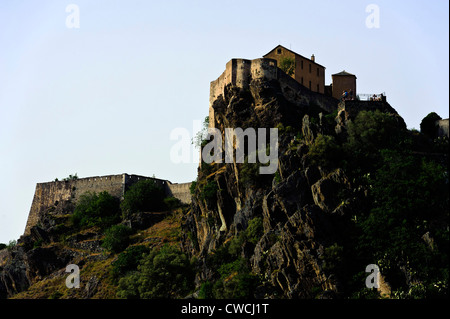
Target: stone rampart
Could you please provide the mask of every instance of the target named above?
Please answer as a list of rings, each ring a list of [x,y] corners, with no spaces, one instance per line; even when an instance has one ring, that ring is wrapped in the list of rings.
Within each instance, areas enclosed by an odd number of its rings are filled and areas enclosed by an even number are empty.
[[[247,89],[252,81],[261,79],[278,81],[287,99],[295,104],[310,105],[316,105],[328,112],[332,112],[337,108],[338,100],[323,94],[311,91],[303,85],[299,83],[290,76],[277,67],[277,60],[266,58],[253,59],[255,60],[237,59],[232,59],[226,65],[225,70],[216,80],[211,82],[210,86],[209,113],[209,123],[210,127],[214,127],[215,122],[213,104],[218,97],[225,94],[225,87],[230,84],[243,89]]]
[[[226,64],[225,71],[214,81],[210,82],[210,96],[209,119],[210,126],[214,125],[214,112],[212,106],[212,104],[219,96],[224,94],[225,87],[229,84],[245,89],[249,86],[251,80],[262,78],[271,79],[278,79],[278,74],[277,61],[269,58],[261,58],[252,60],[242,59],[232,59]]]
[[[445,136],[449,137],[449,119],[444,119],[436,121],[436,124],[438,128],[438,137],[442,137]]]
[[[191,196],[190,189],[191,183],[176,183],[172,184],[171,182],[167,181],[166,186],[167,184],[168,195],[171,196],[178,198],[182,203],[186,204],[191,202]]]
[[[42,213],[53,207],[56,209],[65,202],[70,200],[75,204],[82,194],[89,192],[99,193],[105,191],[114,196],[123,199],[123,195],[132,185],[141,180],[150,179],[154,180],[165,192],[167,196],[172,196],[177,198],[184,204],[190,203],[191,197],[189,187],[191,183],[173,184],[169,181],[146,176],[123,174],[118,175],[112,175],[73,179],[73,180],[37,183],[25,230],[25,234],[29,234],[31,227],[37,224],[39,218]]]

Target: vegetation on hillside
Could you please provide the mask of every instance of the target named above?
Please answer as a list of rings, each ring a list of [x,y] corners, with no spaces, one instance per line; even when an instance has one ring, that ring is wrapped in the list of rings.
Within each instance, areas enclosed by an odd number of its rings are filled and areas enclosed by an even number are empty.
[[[449,243],[448,221],[449,217],[448,142],[448,138],[436,138],[434,121],[441,118],[432,112],[422,121],[420,133],[415,130],[407,130],[398,115],[376,111],[360,111],[355,118],[347,124],[345,135],[335,137],[334,130],[335,122],[325,115],[320,126],[321,131],[308,146],[302,132],[291,127],[288,131],[283,124],[279,123],[280,140],[292,140],[289,144],[281,144],[281,156],[294,152],[306,152],[307,156],[302,158],[304,166],[318,166],[325,172],[342,167],[351,182],[352,188],[340,190],[338,197],[344,207],[350,203],[358,208],[342,217],[341,221],[346,230],[337,242],[327,247],[322,257],[325,271],[338,278],[342,298],[381,298],[378,291],[369,292],[361,283],[367,275],[363,272],[367,264],[377,264],[390,288],[390,298],[429,298],[446,296],[448,287]],[[206,257],[209,271],[213,272],[209,279],[202,283],[199,296],[206,298],[233,298],[254,296],[256,287],[264,283],[257,273],[252,273],[249,260],[244,251],[251,251],[256,243],[249,234],[254,225],[253,220],[245,231],[239,232]],[[214,173],[225,165],[201,165],[197,179],[191,190],[194,197],[207,202],[217,202],[221,196]],[[282,180],[278,171],[267,183],[258,173],[258,165],[246,162],[239,165],[239,183],[243,188],[270,189],[272,179],[277,184]],[[313,118],[312,125],[318,125],[318,121]]]
[[[438,139],[432,136],[433,123],[438,116],[431,113],[422,121],[421,132],[406,129],[396,116],[378,111],[362,111],[347,125],[345,135],[334,135],[334,114],[322,118],[321,125],[318,116],[311,119],[311,125],[321,130],[308,141],[303,130],[280,123],[280,156],[299,170],[316,167],[324,175],[339,168],[346,172],[351,185],[336,192],[341,207],[356,206],[338,218],[341,234],[327,244],[317,258],[322,262],[320,270],[338,282],[340,298],[382,298],[377,290],[369,291],[360,285],[367,275],[364,271],[366,264],[378,264],[385,281],[390,284],[390,298],[432,298],[446,296],[448,287],[449,241],[449,182],[446,164],[448,153],[448,139]],[[290,239],[282,236],[285,228],[267,231],[281,213],[280,209],[273,212],[272,220],[260,212],[265,208],[256,207],[254,216],[244,209],[234,221],[232,233],[212,249],[198,254],[200,236],[185,229],[187,212],[196,208],[181,205],[177,199],[166,196],[153,180],[142,180],[127,190],[122,201],[105,192],[83,194],[72,211],[67,211],[62,215],[53,215],[49,210],[50,226],[47,235],[43,234],[44,224],[37,233],[41,237],[31,245],[19,244],[26,249],[56,249],[71,251],[77,258],[71,261],[81,265],[84,290],[66,290],[63,276],[49,276],[33,283],[29,289],[14,296],[20,298],[180,298],[192,295],[201,298],[252,298],[269,294],[273,298],[284,292],[270,287],[270,276],[278,278],[277,269],[271,274],[264,273],[270,254],[268,248]],[[286,174],[282,176],[280,168],[274,175],[259,175],[259,163],[249,163],[246,156],[246,162],[236,165],[238,171],[229,173],[238,181],[220,179],[220,174],[227,172],[226,164],[201,164],[197,179],[190,188],[194,201],[206,207],[208,212],[197,221],[217,237],[221,236],[221,219],[215,214],[218,204],[227,201],[223,187],[230,183],[243,193],[253,196],[259,192],[270,191],[286,182]],[[293,223],[290,227],[299,232],[308,230],[305,225]],[[319,296],[322,288],[313,286],[308,294]],[[255,271],[254,254],[258,251],[260,272]],[[0,248],[14,249],[16,243],[0,244]],[[206,140],[199,134],[196,141],[201,147]],[[265,204],[269,208],[270,202],[266,192]],[[149,213],[155,219],[145,222]],[[307,214],[301,218],[312,218]]]

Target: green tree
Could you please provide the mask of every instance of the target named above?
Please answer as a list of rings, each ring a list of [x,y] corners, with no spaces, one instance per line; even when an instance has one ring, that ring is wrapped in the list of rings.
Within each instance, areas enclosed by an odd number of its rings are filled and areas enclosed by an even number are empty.
[[[398,118],[394,115],[377,111],[363,111],[359,112],[355,119],[348,124],[348,136],[347,140],[344,144],[344,150],[351,168],[354,173],[371,171],[376,165],[380,159],[380,150],[385,149],[403,149],[408,142],[406,136],[406,128],[404,124],[399,122]]]
[[[448,251],[449,247],[448,226],[449,211],[448,190],[448,173],[441,165],[416,157],[391,150],[385,150],[381,152],[382,160],[380,168],[370,176],[369,181],[371,188],[370,194],[373,198],[373,205],[368,214],[359,217],[361,227],[360,250],[369,252],[380,267],[382,272],[394,288],[405,287],[406,278],[401,273],[406,271],[428,287],[432,287],[440,282],[448,282]],[[436,247],[429,247],[423,238],[424,234],[431,236]],[[404,280],[398,281],[403,276]],[[403,270],[399,269],[402,264]]]
[[[120,200],[105,191],[98,194],[97,193],[87,192],[81,195],[75,207],[74,212],[71,217],[73,224],[77,227],[86,227],[99,226],[102,228],[108,227],[120,221]]]
[[[208,203],[212,203],[216,198],[216,196],[218,189],[217,182],[213,181],[215,180],[210,180],[203,186],[201,191],[200,194],[200,198],[207,201]]]
[[[170,196],[171,197],[167,197],[163,199],[166,209],[172,210],[181,206],[182,204],[180,200],[178,198]]]
[[[153,249],[150,253],[143,258],[138,268],[138,272],[134,272],[124,278],[120,279],[119,284],[118,296],[122,298],[139,298],[143,299],[164,298],[178,298],[183,297],[193,289],[194,277],[194,273],[191,265],[186,255],[179,250],[171,246],[164,246],[159,249]]]
[[[139,299],[140,297],[139,291],[140,279],[141,275],[140,272],[136,271],[132,271],[127,275],[123,277],[119,280],[119,283],[117,292],[117,296],[122,299]]]
[[[337,144],[335,138],[332,136],[319,134],[310,146],[308,154],[312,162],[317,165],[328,167],[336,167],[342,155],[341,147]]]
[[[279,64],[280,69],[290,76],[291,76],[294,74],[295,68],[295,59],[291,57],[284,57],[280,59],[280,66]]]
[[[133,185],[125,192],[124,199],[120,206],[122,210],[122,215],[125,219],[132,214],[139,212],[159,211],[165,209],[165,204],[164,202],[165,194],[162,188],[159,187],[154,180],[148,179],[150,180],[142,180]]]
[[[442,119],[437,113],[433,112],[432,112],[427,115],[427,116],[423,118],[420,124],[420,129],[421,133],[422,133],[433,139],[437,137],[437,128],[436,121]]]
[[[143,257],[143,255],[149,253],[149,249],[141,244],[137,246],[131,246],[118,255],[117,259],[112,262],[112,267],[111,272],[114,278],[124,277],[128,272],[137,270],[139,264]]]
[[[192,144],[198,148],[201,148],[206,143],[206,139],[208,131],[209,123],[209,116],[206,116],[203,121],[201,130],[198,132],[197,132],[195,136],[192,140]]]
[[[258,277],[250,273],[249,268],[246,262],[243,258],[240,257],[235,260],[221,265],[218,270],[220,277],[214,284],[212,290],[213,296],[218,299],[235,299],[252,298],[254,290],[258,283]]]
[[[132,232],[131,228],[124,225],[118,224],[120,225],[114,225],[107,229],[105,233],[105,237],[102,243],[102,247],[113,253],[118,253],[122,251],[129,245],[130,241],[129,237]]]

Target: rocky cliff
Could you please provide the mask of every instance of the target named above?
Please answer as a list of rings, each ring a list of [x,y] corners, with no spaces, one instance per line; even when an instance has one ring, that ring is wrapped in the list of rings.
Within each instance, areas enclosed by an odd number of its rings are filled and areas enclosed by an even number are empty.
[[[246,88],[228,84],[223,89],[223,93],[211,100],[210,117],[214,122],[209,125],[221,130],[223,141],[225,128],[279,128],[279,162],[277,172],[272,175],[260,175],[257,169],[260,164],[243,163],[219,164],[202,164],[199,169],[190,212],[184,219],[184,249],[198,259],[197,285],[201,287],[201,293],[210,297],[230,297],[242,290],[243,296],[265,298],[327,298],[348,295],[353,288],[351,271],[363,278],[365,262],[370,263],[370,257],[351,256],[352,250],[357,251],[351,242],[360,234],[354,220],[371,208],[370,186],[360,178],[374,169],[376,165],[366,170],[359,164],[366,161],[351,148],[356,126],[352,124],[361,111],[388,119],[382,131],[374,133],[367,120],[368,134],[397,143],[396,135],[409,134],[403,120],[387,102],[353,101],[340,102],[331,99],[323,107],[324,99],[315,104],[314,97],[306,100],[281,79],[249,78]],[[258,278],[249,279],[248,274],[256,274]],[[358,284],[363,289],[364,284],[362,279]]]

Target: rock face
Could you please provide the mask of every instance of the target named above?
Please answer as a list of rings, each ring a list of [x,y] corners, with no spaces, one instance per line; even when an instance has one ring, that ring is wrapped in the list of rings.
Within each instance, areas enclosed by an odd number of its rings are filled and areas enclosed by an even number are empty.
[[[69,249],[54,241],[66,230],[60,223],[66,218],[64,215],[65,210],[61,210],[55,211],[52,209],[42,214],[37,221],[38,225],[31,227],[28,235],[22,235],[15,246],[0,251],[0,299],[10,297],[17,293],[25,290],[33,283],[58,270],[63,269],[73,260],[82,255],[78,249]],[[70,202],[66,201],[65,203],[61,203],[61,207],[71,208]],[[41,248],[41,243],[51,243],[52,243]]]
[[[325,267],[324,251],[339,240],[345,230],[342,217],[354,208],[355,203],[346,197],[352,186],[344,170],[337,168],[330,169],[312,164],[308,159],[308,150],[319,134],[339,135],[345,133],[347,122],[354,118],[353,111],[348,113],[342,105],[338,111],[338,101],[327,100],[329,104],[322,108],[311,99],[307,101],[283,81],[272,78],[248,78],[247,86],[242,88],[237,85],[227,84],[222,91],[217,89],[217,82],[214,87],[216,94],[211,102],[210,117],[213,121],[210,126],[220,129],[224,138],[225,128],[279,128],[278,168],[275,175],[248,175],[247,164],[238,163],[205,165],[199,168],[196,194],[193,195],[191,212],[185,217],[183,228],[185,234],[184,249],[192,255],[198,257],[201,270],[197,278],[198,282],[204,282],[211,279],[215,269],[208,268],[207,261],[223,246],[244,231],[255,217],[262,219],[263,231],[255,244],[243,243],[241,255],[247,259],[252,272],[265,279],[256,290],[255,297],[278,298],[329,298],[339,293],[339,279],[337,275]],[[205,199],[202,193],[205,183],[216,184],[217,192],[212,199]],[[331,126],[323,123],[323,114],[330,114],[334,109],[338,115]],[[388,107],[386,102],[378,107]],[[391,107],[389,111],[396,112]]]

